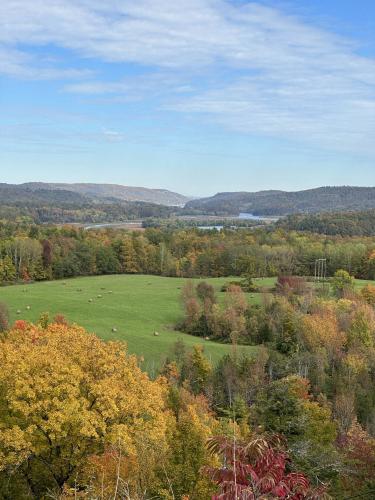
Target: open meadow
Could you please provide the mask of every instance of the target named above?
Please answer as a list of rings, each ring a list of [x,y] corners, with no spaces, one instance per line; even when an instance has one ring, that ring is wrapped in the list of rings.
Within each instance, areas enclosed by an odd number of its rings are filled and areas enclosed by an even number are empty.
[[[188,347],[198,344],[203,345],[207,356],[214,362],[230,350],[232,346],[210,341],[175,331],[174,327],[183,314],[180,300],[181,290],[187,280],[183,278],[173,278],[139,275],[111,275],[109,276],[83,277],[61,281],[40,282],[27,285],[19,285],[0,288],[0,301],[8,305],[11,321],[21,318],[35,323],[43,312],[49,312],[51,319],[57,314],[63,314],[68,321],[76,323],[106,340],[119,340],[127,343],[129,352],[144,358],[143,367],[152,372],[168,354],[174,343],[181,338]],[[217,292],[229,278],[214,278],[205,280],[214,286]],[[272,286],[274,279],[257,280],[257,285]],[[248,294],[249,301],[261,302],[261,294]],[[239,350],[248,353],[254,352],[254,347],[240,345]]]

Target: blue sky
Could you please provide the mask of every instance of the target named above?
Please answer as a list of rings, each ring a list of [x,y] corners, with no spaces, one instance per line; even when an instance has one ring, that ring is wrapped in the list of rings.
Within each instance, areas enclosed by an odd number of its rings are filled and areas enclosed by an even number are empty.
[[[267,1],[223,0],[82,0],[2,0],[0,11],[0,181],[17,183],[34,180],[64,182],[104,182],[167,188],[191,195],[208,195],[220,191],[275,189],[295,190],[322,185],[375,185],[375,3],[371,0],[272,0]]]

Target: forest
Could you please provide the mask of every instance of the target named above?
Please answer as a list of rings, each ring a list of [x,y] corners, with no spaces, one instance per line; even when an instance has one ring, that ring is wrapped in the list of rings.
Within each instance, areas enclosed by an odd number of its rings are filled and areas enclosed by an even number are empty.
[[[177,341],[153,379],[139,369],[137,357],[128,355],[124,343],[106,342],[71,323],[61,314],[51,319],[44,313],[35,325],[21,319],[8,325],[6,307],[0,307],[1,350],[0,399],[0,494],[2,498],[69,499],[77,498],[162,499],[287,499],[371,498],[375,490],[375,396],[374,392],[375,340],[375,286],[368,285],[359,292],[354,289],[352,276],[339,270],[332,281],[332,294],[310,286],[299,277],[280,278],[273,293],[260,306],[249,305],[240,286],[229,284],[221,307],[211,286],[202,280],[196,288],[188,280],[181,293],[185,314],[182,325],[193,335],[216,336],[232,344],[232,351],[213,366],[200,345],[188,350],[182,341]],[[244,342],[257,346],[257,355],[247,356],[238,353],[237,346]]]
[[[314,274],[315,259],[327,258],[327,276],[332,276],[339,269],[344,269],[357,278],[375,279],[375,241],[369,237],[348,237],[307,234],[281,229],[266,228],[213,230],[152,228],[137,232],[115,229],[86,230],[73,226],[36,225],[24,223],[0,222],[0,283],[66,278],[69,277],[124,273],[140,273],[167,276],[200,277],[240,276],[247,274],[258,277],[285,275],[310,276]]]
[[[295,214],[279,220],[277,226],[289,230],[304,231],[329,235],[352,236],[375,236],[375,210],[366,210],[368,211],[321,213],[317,214],[299,215]]]
[[[68,224],[75,223],[81,225],[89,223],[105,223],[120,222],[151,217],[169,217],[176,210],[169,207],[142,202],[137,202],[95,203],[88,201],[84,203],[67,203],[65,200],[61,203],[53,199],[44,203],[29,201],[27,203],[21,202],[0,203],[0,220],[16,220],[20,223],[33,224]]]
[[[368,237],[318,235],[270,227],[215,230],[155,228],[132,232],[119,229],[85,230],[75,226],[36,225],[18,221],[0,223],[0,278],[3,285],[72,277],[111,274],[151,274],[187,278],[181,293],[181,317],[175,328],[195,337],[231,345],[230,352],[213,365],[200,344],[191,349],[178,339],[153,376],[140,369],[140,359],[128,353],[123,342],[105,342],[69,321],[62,312],[52,318],[45,312],[34,325],[21,318],[10,324],[7,307],[0,303],[0,458],[0,497],[6,499],[145,499],[190,500],[371,498],[375,493],[375,286],[370,283],[355,287],[355,278],[375,279],[375,239]],[[316,285],[312,280],[315,259],[326,258],[328,282]],[[270,289],[258,290],[255,277],[279,276]],[[228,277],[220,294],[203,278]],[[250,294],[264,292],[260,303],[247,300]],[[253,345],[252,355],[240,352],[241,345]],[[189,278],[202,277],[195,285]]]

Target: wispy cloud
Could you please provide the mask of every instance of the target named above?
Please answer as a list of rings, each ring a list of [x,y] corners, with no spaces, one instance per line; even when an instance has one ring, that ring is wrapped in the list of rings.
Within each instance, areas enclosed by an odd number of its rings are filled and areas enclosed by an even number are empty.
[[[0,57],[2,72],[18,77],[29,77],[36,74],[35,65],[21,47],[54,45],[71,51],[82,60],[90,58],[109,63],[124,63],[138,65],[140,76],[115,81],[88,79],[64,86],[66,91],[89,95],[106,94],[132,100],[154,100],[153,105],[160,109],[197,116],[238,132],[294,140],[330,149],[375,155],[375,61],[360,54],[352,42],[314,26],[305,20],[255,2],[240,5],[222,0],[137,0],[105,0],[55,0],[48,2],[41,0],[3,0],[0,9],[0,42],[3,48]],[[41,77],[72,79],[83,76],[80,68],[65,70],[49,67],[39,67]]]
[[[66,80],[68,81],[78,79],[93,77],[93,71],[74,68],[60,68],[48,60],[38,59],[31,54],[6,45],[0,45],[0,74],[6,75],[12,77],[30,80]]]

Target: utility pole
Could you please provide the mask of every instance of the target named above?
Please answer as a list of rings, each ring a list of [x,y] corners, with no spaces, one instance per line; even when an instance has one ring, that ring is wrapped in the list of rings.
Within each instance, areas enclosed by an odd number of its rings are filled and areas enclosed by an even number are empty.
[[[327,275],[327,259],[325,258],[315,259],[315,266],[314,281],[317,283],[322,283],[324,289],[326,281]]]

